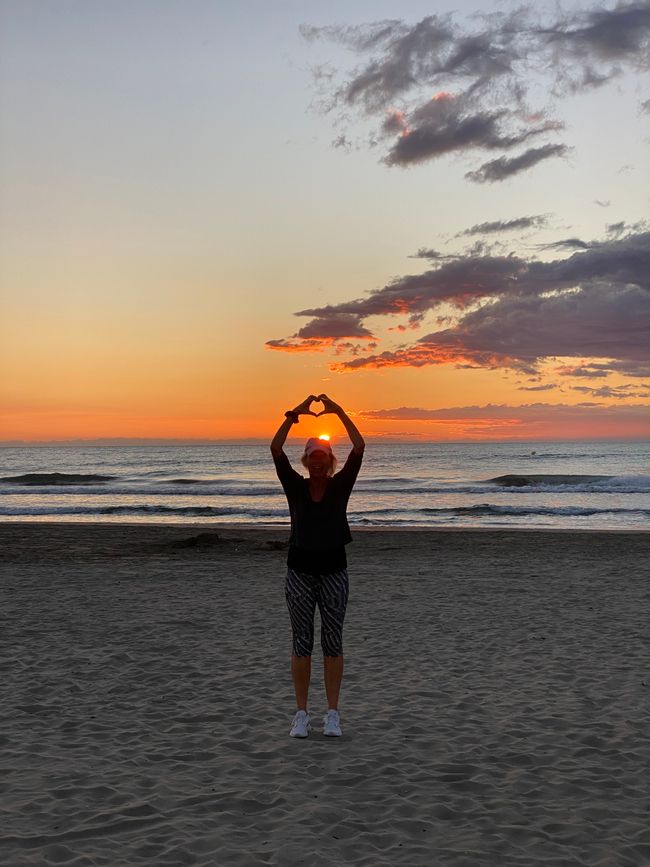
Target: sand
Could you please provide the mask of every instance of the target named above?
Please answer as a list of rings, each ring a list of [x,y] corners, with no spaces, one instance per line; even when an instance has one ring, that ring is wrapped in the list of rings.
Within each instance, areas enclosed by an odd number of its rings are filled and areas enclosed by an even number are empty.
[[[287,737],[295,703],[289,675],[290,632],[284,598],[286,527],[0,523],[0,655],[3,673],[0,689],[0,863],[8,865],[377,865],[612,865],[650,865],[650,533],[354,529],[355,542],[348,548],[351,593],[344,636],[346,661],[341,707],[343,738],[323,738],[319,724],[305,741]],[[319,650],[315,656],[310,711],[318,724],[325,709]]]

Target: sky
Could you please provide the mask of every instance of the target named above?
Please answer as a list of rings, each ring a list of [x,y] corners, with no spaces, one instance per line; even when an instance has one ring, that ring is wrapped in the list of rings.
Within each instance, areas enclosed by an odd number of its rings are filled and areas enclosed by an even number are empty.
[[[650,2],[516,4],[479,2],[243,0],[235,4],[218,0],[0,0],[0,442],[127,438],[200,440],[272,437],[287,409],[323,391],[348,412],[367,439],[416,440],[643,438],[650,433]],[[328,415],[302,419],[290,436],[345,435],[341,422]]]

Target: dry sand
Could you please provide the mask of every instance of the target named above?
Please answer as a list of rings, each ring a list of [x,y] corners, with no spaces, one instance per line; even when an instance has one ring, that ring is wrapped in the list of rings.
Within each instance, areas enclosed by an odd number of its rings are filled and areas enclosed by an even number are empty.
[[[346,668],[341,703],[343,738],[323,738],[319,725],[305,741],[287,737],[294,704],[289,672],[289,626],[283,592],[286,527],[0,523],[2,679],[0,701],[0,863],[8,865],[369,865],[612,865],[650,865],[650,577],[650,534],[501,531],[352,530],[356,540],[348,549],[351,592],[345,631]],[[315,656],[310,709],[318,724],[325,705],[319,652]]]

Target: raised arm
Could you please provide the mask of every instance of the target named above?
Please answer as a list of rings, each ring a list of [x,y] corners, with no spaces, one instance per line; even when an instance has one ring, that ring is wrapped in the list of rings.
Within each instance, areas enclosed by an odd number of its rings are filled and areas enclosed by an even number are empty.
[[[316,399],[322,401],[324,405],[324,412],[336,414],[339,418],[344,426],[350,438],[353,448],[356,453],[363,453],[365,446],[365,442],[361,434],[353,422],[347,415],[341,406],[332,401],[325,393],[319,395]]]
[[[314,395],[310,395],[307,399],[290,411],[292,415],[287,416],[278,429],[270,445],[270,449],[273,456],[279,456],[282,452],[288,433],[293,424],[298,422],[300,415],[305,414],[316,415],[310,409],[311,402],[319,399]]]

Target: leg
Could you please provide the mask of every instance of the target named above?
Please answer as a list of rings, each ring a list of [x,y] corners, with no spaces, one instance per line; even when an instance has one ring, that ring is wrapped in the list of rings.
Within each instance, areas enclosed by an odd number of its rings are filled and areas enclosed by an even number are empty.
[[[291,662],[291,670],[296,700],[296,706],[298,710],[303,710],[307,711],[307,704],[310,681],[311,669],[311,656],[297,656],[292,653]]]
[[[307,710],[307,702],[311,671],[311,655],[313,647],[314,630],[313,623],[316,601],[316,596],[314,590],[302,577],[299,573],[292,569],[288,569],[285,590],[286,599],[291,622],[293,639],[293,652],[291,662],[291,669],[298,710]]]
[[[343,672],[342,631],[349,592],[349,585],[347,571],[343,570],[323,577],[319,589],[318,602],[321,619],[321,642],[324,658],[324,680],[329,709],[337,709]]]
[[[328,704],[328,709],[338,709],[338,702],[343,672],[343,655],[333,657],[331,656],[324,656],[324,681]]]

